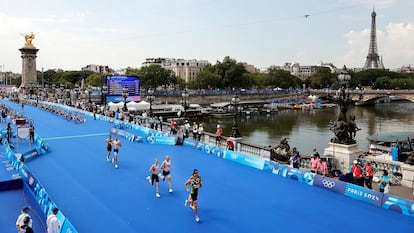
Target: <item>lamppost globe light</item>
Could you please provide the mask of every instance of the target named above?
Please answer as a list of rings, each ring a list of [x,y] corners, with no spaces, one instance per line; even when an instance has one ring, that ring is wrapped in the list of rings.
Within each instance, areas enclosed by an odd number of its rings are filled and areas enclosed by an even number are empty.
[[[238,106],[238,105],[240,102],[240,98],[236,95],[231,98],[231,104],[233,107],[234,113],[234,117],[232,130],[232,134],[231,136],[235,138],[240,138],[241,136],[241,134],[240,134],[237,122]]]
[[[127,99],[129,95],[129,91],[128,86],[127,88],[126,86],[122,88],[122,95],[124,99],[124,111],[128,111],[126,103],[127,101]]]
[[[147,90],[147,99],[150,104],[149,115],[152,116],[152,103],[155,98],[156,97],[152,94],[154,94],[154,90],[150,88],[150,89]]]
[[[182,102],[184,109],[184,118],[185,118],[187,114],[188,100],[189,95],[187,89],[185,89],[182,93]]]
[[[103,85],[102,88],[103,102],[104,106],[106,106],[106,98],[108,94],[108,87],[105,85]]]

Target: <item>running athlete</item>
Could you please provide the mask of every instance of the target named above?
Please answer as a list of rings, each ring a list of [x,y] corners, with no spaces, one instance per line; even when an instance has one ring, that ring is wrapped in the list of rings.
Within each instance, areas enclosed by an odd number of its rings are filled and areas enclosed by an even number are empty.
[[[152,164],[149,170],[150,174],[151,172],[151,177],[149,176],[146,178],[150,184],[151,185],[155,184],[154,183],[154,180],[156,183],[156,187],[155,185],[156,191],[156,197],[159,198],[160,198],[159,189],[159,177],[158,172],[160,171],[160,167],[158,159],[157,158],[154,160],[154,164]]]
[[[112,149],[112,143],[113,141],[111,136],[110,134],[108,138],[104,140],[105,145],[106,143],[107,149],[107,157],[106,159],[108,163],[110,160],[111,153]]]
[[[197,203],[198,197],[198,189],[202,187],[202,181],[201,176],[199,176],[198,170],[194,168],[192,176],[191,176],[184,184],[186,191],[190,193],[188,198],[185,201],[185,206],[187,206],[189,202],[190,203],[190,207],[194,210],[196,223],[197,222],[201,221],[198,215]]]
[[[172,168],[171,160],[169,155],[166,155],[166,157],[164,161],[162,163],[160,167],[161,170],[162,168],[162,175],[161,177],[164,181],[166,176],[167,178],[167,179],[169,187],[169,192],[171,193],[173,192],[172,185],[172,181],[170,171]]]
[[[112,159],[112,163],[116,164],[115,165],[115,168],[118,168],[118,157],[119,149],[122,145],[121,141],[118,138],[118,136],[116,136],[114,142],[113,140],[112,145],[114,149],[114,157]]]

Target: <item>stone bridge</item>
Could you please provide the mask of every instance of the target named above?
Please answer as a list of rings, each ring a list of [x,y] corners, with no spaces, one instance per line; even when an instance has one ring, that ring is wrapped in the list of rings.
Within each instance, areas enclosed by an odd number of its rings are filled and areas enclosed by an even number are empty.
[[[414,90],[349,90],[349,95],[352,100],[355,101],[356,105],[366,105],[373,104],[381,102],[389,102],[394,99],[406,100],[414,102]],[[319,97],[326,97],[333,96],[337,95],[337,90],[320,89],[310,90],[310,94]]]
[[[414,102],[414,90],[368,90],[350,90],[349,93],[353,101],[358,105],[365,105],[374,104],[380,102],[386,102],[391,100],[391,98],[396,97]],[[241,101],[251,101],[256,100],[260,101],[275,100],[286,100],[288,99],[295,100],[308,97],[310,94],[319,97],[332,97],[337,95],[337,90],[319,89],[314,89],[310,91],[298,93],[280,93],[275,92],[267,93],[257,93],[253,94],[249,93],[238,93]],[[229,102],[234,95],[235,94],[227,94],[205,95],[199,94],[201,95],[190,95],[187,103],[197,103],[205,106],[213,103],[222,102]],[[180,95],[155,95],[154,104],[164,103],[177,104],[181,104],[182,98]],[[92,102],[98,103],[102,102],[102,96],[91,96]],[[87,102],[87,96],[80,97]],[[142,100],[146,100],[146,96],[142,96]]]

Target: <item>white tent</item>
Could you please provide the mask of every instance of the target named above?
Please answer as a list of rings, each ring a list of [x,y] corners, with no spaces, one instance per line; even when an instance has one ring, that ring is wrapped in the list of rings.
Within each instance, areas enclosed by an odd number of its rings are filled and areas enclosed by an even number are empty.
[[[149,103],[145,101],[141,101],[137,103],[133,106],[137,109],[135,110],[146,110],[150,108],[150,103]]]
[[[124,102],[112,103],[114,102],[109,102],[108,105],[111,110],[115,110],[115,112],[118,108],[121,109],[122,109],[124,105]]]

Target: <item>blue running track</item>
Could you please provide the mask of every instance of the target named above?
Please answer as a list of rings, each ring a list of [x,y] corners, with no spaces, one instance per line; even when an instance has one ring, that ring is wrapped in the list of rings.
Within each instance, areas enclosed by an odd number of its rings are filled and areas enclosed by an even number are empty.
[[[106,147],[104,142],[113,124],[88,118],[86,124],[75,124],[53,114],[31,106],[25,106],[24,114],[34,120],[36,133],[48,141],[50,152],[31,161],[26,164],[44,187],[55,203],[80,233],[106,232],[111,233],[156,232],[181,233],[278,232],[316,232],[320,233],[359,232],[414,232],[414,218],[383,209],[331,192],[317,188],[226,160],[186,147],[133,143],[121,138],[122,144],[119,155],[119,169],[115,169],[112,163],[106,161]],[[161,163],[167,153],[171,158],[173,166],[172,175],[174,192],[169,194],[167,181],[159,183],[161,198],[155,198],[155,187],[149,185],[145,177],[149,175],[148,170],[154,158],[159,158]],[[198,169],[203,180],[203,187],[199,193],[199,209],[200,223],[195,222],[193,210],[183,205],[187,195],[184,188],[184,183],[194,168]],[[18,211],[2,204],[0,213],[3,217],[8,212],[13,227]],[[3,100],[6,105],[19,109],[19,105]]]

